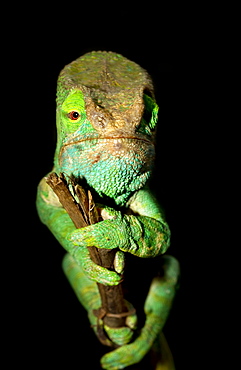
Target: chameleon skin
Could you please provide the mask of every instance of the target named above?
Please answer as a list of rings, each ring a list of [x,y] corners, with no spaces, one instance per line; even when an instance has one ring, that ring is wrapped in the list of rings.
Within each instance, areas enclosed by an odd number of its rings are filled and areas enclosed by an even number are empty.
[[[108,285],[118,285],[122,278],[121,274],[124,264],[124,254],[129,253],[141,258],[152,258],[165,253],[170,243],[170,230],[163,216],[161,208],[150,191],[147,184],[152,172],[155,153],[155,135],[157,120],[158,107],[155,101],[152,82],[147,72],[138,65],[119,55],[111,52],[90,52],[65,67],[59,75],[57,90],[57,144],[54,159],[54,171],[58,174],[63,172],[67,178],[84,179],[93,192],[103,221],[81,229],[76,229],[68,215],[43,177],[38,188],[37,207],[40,218],[48,227],[68,253],[63,263],[64,270],[80,301],[87,310],[91,324],[96,326],[97,318],[92,314],[93,309],[101,307],[96,282]],[[122,330],[106,328],[110,339],[121,347],[105,355],[102,360],[102,368],[107,369],[120,369],[139,361],[148,352],[165,323],[172,301],[179,270],[177,261],[170,256],[165,272],[164,281],[154,280],[145,303],[146,321],[139,337],[130,343],[136,319],[135,315],[126,320],[126,327]],[[87,246],[110,249],[118,248],[119,252],[116,261],[116,271],[110,271],[91,262]],[[172,292],[165,297],[167,291]]]

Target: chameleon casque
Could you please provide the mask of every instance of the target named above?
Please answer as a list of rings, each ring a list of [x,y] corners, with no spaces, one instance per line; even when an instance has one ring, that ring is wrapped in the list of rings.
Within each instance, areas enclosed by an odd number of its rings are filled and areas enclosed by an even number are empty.
[[[90,322],[96,332],[97,325],[102,325],[110,340],[116,344],[116,348],[101,357],[101,368],[112,370],[125,368],[140,361],[154,347],[163,344],[162,329],[168,316],[174,297],[179,274],[179,265],[175,257],[167,256],[157,257],[165,253],[170,243],[170,231],[159,205],[146,184],[152,173],[155,154],[155,135],[158,116],[158,107],[155,100],[152,81],[148,73],[137,64],[116,53],[99,51],[87,53],[65,67],[59,75],[57,87],[57,144],[54,159],[54,170],[57,174],[64,173],[67,178],[84,179],[94,193],[98,211],[104,221],[80,229],[76,228],[55,194],[43,178],[38,186],[37,205],[38,213],[42,222],[47,225],[67,253],[63,261],[63,269],[81,303],[87,311]],[[161,274],[153,279],[143,305],[145,319],[141,328],[137,323],[138,312],[126,316],[126,325],[122,328],[110,328],[94,315],[93,311],[101,306],[100,298],[96,283],[113,286],[119,284],[123,278],[124,256],[133,255],[137,259],[159,257]],[[115,260],[116,269],[111,271],[94,263],[91,259],[88,250],[89,246],[107,249],[118,249]],[[155,369],[175,369],[171,360],[169,365],[158,362]]]

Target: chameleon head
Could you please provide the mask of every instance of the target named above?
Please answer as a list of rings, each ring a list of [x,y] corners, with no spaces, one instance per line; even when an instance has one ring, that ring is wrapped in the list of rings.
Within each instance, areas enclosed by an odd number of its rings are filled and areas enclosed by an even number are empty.
[[[154,146],[155,132],[157,120],[158,107],[155,101],[151,79],[147,72],[135,63],[130,61],[122,56],[111,52],[92,52],[84,55],[68,65],[61,72],[58,80],[57,97],[57,127],[58,139],[55,157],[55,171],[63,172],[69,176],[84,177],[89,185],[101,196],[105,195],[114,199],[117,204],[124,205],[132,193],[144,186],[151,173],[155,153]]]

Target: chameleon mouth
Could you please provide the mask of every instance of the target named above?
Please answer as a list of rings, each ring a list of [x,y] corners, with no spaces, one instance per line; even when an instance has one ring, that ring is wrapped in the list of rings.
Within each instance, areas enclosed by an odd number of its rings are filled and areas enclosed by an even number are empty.
[[[70,147],[74,147],[83,144],[83,147],[77,150],[83,151],[90,148],[84,148],[86,142],[87,147],[88,147],[88,141],[93,149],[99,145],[102,148],[98,148],[97,151],[107,150],[104,146],[108,146],[108,151],[115,156],[123,156],[123,153],[134,152],[136,153],[141,152],[143,156],[144,153],[151,152],[155,151],[154,147],[156,147],[152,141],[141,135],[140,136],[134,135],[117,135],[115,136],[107,136],[97,137],[91,136],[79,139],[77,136],[75,141],[74,137],[71,141],[70,141],[63,144],[59,154],[59,158],[61,158],[65,151]]]
[[[98,142],[101,141],[105,141],[109,140],[114,142],[115,143],[121,143],[126,141],[127,140],[132,140],[137,141],[144,142],[149,145],[154,145],[152,141],[147,139],[143,137],[139,137],[134,135],[132,136],[125,136],[122,135],[118,136],[112,136],[94,137],[90,137],[84,138],[74,141],[68,142],[63,145],[62,150],[67,146],[76,144],[88,141],[94,141]]]

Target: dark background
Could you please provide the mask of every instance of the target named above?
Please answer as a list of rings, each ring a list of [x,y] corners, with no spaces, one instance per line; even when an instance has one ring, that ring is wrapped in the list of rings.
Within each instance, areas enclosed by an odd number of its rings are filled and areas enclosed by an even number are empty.
[[[7,303],[11,316],[11,327],[6,336],[7,348],[13,348],[16,355],[7,357],[10,364],[16,361],[28,368],[34,364],[42,367],[81,366],[87,361],[90,369],[98,369],[98,362],[103,350],[90,329],[85,311],[77,300],[62,272],[61,261],[65,252],[44,225],[39,222],[35,207],[36,188],[39,181],[52,167],[56,136],[55,129],[55,102],[57,77],[63,67],[86,52],[93,50],[110,50],[122,54],[148,70],[154,80],[157,101],[160,106],[156,164],[152,187],[166,212],[166,217],[172,232],[172,243],[168,252],[177,258],[181,265],[180,287],[169,318],[164,330],[175,359],[177,369],[195,369],[204,366],[209,352],[209,361],[216,361],[212,346],[214,339],[213,321],[217,313],[213,306],[217,293],[217,275],[213,270],[212,258],[218,250],[209,239],[214,232],[212,226],[205,224],[210,212],[210,197],[215,193],[206,164],[209,141],[210,116],[208,111],[211,104],[210,92],[213,88],[213,77],[214,66],[194,47],[199,40],[195,37],[186,40],[177,27],[173,30],[171,23],[165,27],[160,27],[161,20],[154,21],[151,15],[132,16],[124,11],[119,24],[114,17],[105,21],[97,15],[99,9],[95,9],[96,19],[89,18],[83,23],[81,17],[74,12],[54,16],[54,27],[46,28],[45,17],[38,18],[37,25],[35,14],[23,25],[15,30],[15,35],[10,43],[10,54],[5,55],[5,71],[9,69],[11,80],[8,96],[8,129],[12,130],[9,145],[18,163],[5,161],[11,184],[14,201],[12,207],[8,208],[8,220],[12,219],[13,208],[19,210],[14,230],[8,232],[10,243],[10,256],[5,265],[11,270],[9,296]],[[53,20],[48,17],[48,27]],[[20,115],[12,114],[18,110]]]

